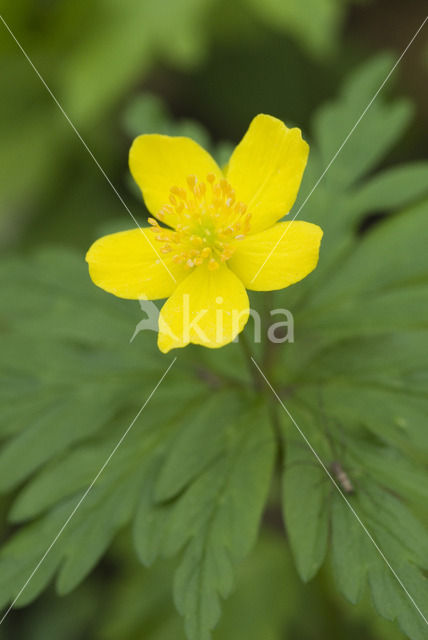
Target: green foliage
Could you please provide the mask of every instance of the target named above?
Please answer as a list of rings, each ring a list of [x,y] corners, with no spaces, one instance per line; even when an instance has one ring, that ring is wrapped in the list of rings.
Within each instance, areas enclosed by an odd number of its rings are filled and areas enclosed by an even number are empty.
[[[330,0],[316,0],[314,7],[319,17],[308,25],[298,3],[287,2],[285,11],[280,8],[280,3],[271,0],[272,9],[263,10],[264,3],[247,2],[248,6],[232,3],[227,16],[223,0],[125,0],[119,3],[109,0],[84,3],[60,2],[34,4],[26,2],[17,3],[5,0],[2,13],[6,22],[74,124],[109,174],[123,150],[111,132],[117,125],[112,114],[127,92],[142,84],[160,64],[179,70],[193,69],[203,64],[217,24],[216,17],[220,15],[220,28],[227,33],[230,23],[240,25],[252,18],[254,22],[251,38],[256,41],[261,21],[293,33],[299,42],[318,53],[340,38],[339,25],[345,6]],[[70,178],[70,162],[80,165],[82,149],[69,125],[5,27],[0,24],[0,78],[8,90],[7,99],[0,103],[0,134],[2,141],[0,156],[3,174],[0,208],[2,234],[9,236],[11,220],[28,218],[30,205],[45,205],[46,194],[51,193],[58,180],[65,188]],[[52,194],[57,202],[59,194]]]
[[[191,119],[174,120],[162,100],[154,94],[146,92],[134,98],[128,106],[123,115],[123,126],[126,133],[132,139],[141,134],[149,134],[154,133],[173,136],[185,136],[193,139],[210,152],[221,166],[226,165],[234,146],[225,140],[215,144],[212,140],[207,129],[198,122]]]
[[[379,96],[313,195],[303,207],[302,218],[314,220],[326,230],[326,240],[318,271],[291,292],[291,306],[299,332],[297,343],[284,349],[284,366],[278,362],[289,386],[297,390],[287,403],[291,412],[327,466],[338,459],[355,490],[346,497],[424,614],[428,586],[425,577],[428,533],[411,511],[419,512],[427,499],[426,463],[428,448],[425,425],[428,397],[426,389],[426,365],[428,354],[428,275],[425,245],[428,215],[427,163],[384,170],[363,182],[363,177],[401,134],[408,118],[405,103],[389,102]],[[404,591],[326,475],[293,427],[287,424],[287,455],[284,473],[284,515],[299,574],[307,581],[325,560],[327,528],[331,531],[332,568],[339,588],[352,603],[358,601],[368,585],[377,611],[388,619],[396,619],[407,636],[416,639],[425,637],[427,626]],[[327,163],[387,73],[391,61],[380,58],[368,64],[347,82],[341,97],[318,114],[314,121],[323,165]],[[390,215],[361,236],[357,228],[366,215],[377,211]],[[408,208],[393,216],[394,211],[404,206]],[[299,510],[306,494],[305,510]]]
[[[2,12],[5,20],[73,123],[91,147],[97,146],[97,158],[107,170],[118,153],[117,144],[106,133],[103,123],[126,91],[146,77],[159,59],[177,68],[187,68],[198,63],[204,57],[209,31],[201,28],[216,0],[164,0],[161,5],[155,0],[124,0],[119,3],[109,0],[102,2],[98,1],[79,4],[67,2],[55,3],[55,7],[41,5],[29,7],[8,2]],[[70,153],[81,159],[82,148],[73,131],[8,32],[1,23],[1,46],[0,77],[8,89],[8,99],[0,102],[0,134],[3,142],[0,151],[0,162],[4,171],[1,198],[1,214],[10,217],[16,207],[22,217],[26,214],[27,199],[39,199],[50,189],[55,177],[65,183],[69,178]],[[104,159],[103,148],[108,150]]]
[[[8,304],[1,323],[11,332],[2,353],[2,369],[5,379],[1,397],[8,409],[3,416],[3,435],[9,438],[0,458],[1,481],[4,491],[19,486],[32,475],[31,482],[23,487],[11,509],[10,518],[15,524],[34,519],[4,546],[0,559],[0,598],[2,605],[16,596],[25,581],[113,449],[125,429],[162,374],[152,335],[138,338],[138,349],[128,343],[137,319],[126,303],[111,300],[99,292],[93,292],[80,255],[48,250],[38,255],[27,266],[12,259],[3,263],[0,277]],[[253,405],[240,391],[220,391],[210,398],[210,389],[190,370],[190,379],[180,381],[180,375],[156,392],[135,427],[130,432],[17,602],[21,607],[36,597],[57,572],[57,592],[67,593],[86,576],[108,547],[115,533],[135,517],[135,542],[143,562],[150,563],[158,553],[175,554],[182,546],[185,552],[176,577],[176,601],[187,620],[191,637],[206,638],[219,617],[219,595],[226,596],[233,586],[233,568],[253,546],[270,481],[274,452],[273,436],[264,405]],[[20,286],[32,292],[30,296],[19,295]],[[25,402],[18,401],[25,388]],[[248,483],[248,472],[255,483]]]
[[[172,452],[160,468],[158,479],[154,484],[151,496],[141,501],[135,524],[134,535],[140,558],[146,564],[151,564],[158,554],[169,555],[186,545],[183,557],[176,574],[174,592],[177,608],[185,616],[187,633],[190,638],[208,638],[220,615],[219,596],[226,597],[233,587],[233,568],[246,554],[254,543],[270,480],[274,450],[272,433],[262,407],[239,407],[244,414],[238,419],[227,401],[219,403],[218,395],[210,405],[206,405],[172,444]],[[202,431],[207,438],[207,420],[213,428],[220,428],[220,434],[212,434],[215,444],[210,447],[210,442],[201,442]],[[172,495],[182,492],[182,486],[197,472],[192,485],[177,500],[170,502]],[[189,468],[184,468],[183,460],[190,460]],[[200,432],[193,439],[194,430]]]
[[[311,0],[307,2],[294,2],[290,0],[266,0],[262,3],[255,0],[247,0],[251,7],[269,24],[290,34],[299,40],[312,55],[325,55],[330,52],[334,46],[344,16],[347,0]],[[307,19],[310,14],[311,20]]]
[[[197,141],[202,146],[206,147],[210,144],[210,140],[208,132],[202,125],[195,121],[186,119],[179,121],[174,121],[171,116],[162,100],[154,94],[147,93],[139,95],[130,103],[124,113],[123,120],[125,132],[132,138],[142,134],[159,134],[177,136],[185,136],[190,137]]]
[[[185,616],[187,637],[204,640],[210,637],[210,631],[217,623],[220,615],[219,596],[228,597],[234,584],[233,567],[248,553],[255,541],[259,523],[269,486],[273,457],[273,439],[262,411],[252,410],[250,416],[244,415],[241,426],[239,439],[227,458],[211,469],[199,482],[194,484],[186,497],[179,505],[171,526],[176,543],[181,539],[185,529],[189,543],[175,579],[175,599],[178,610]],[[188,530],[189,520],[194,527]]]
[[[136,575],[117,599],[124,612],[116,630],[104,630],[105,637],[131,638],[145,620],[149,639],[180,637],[176,619],[169,613],[163,626],[152,620],[153,610],[168,608],[165,584],[173,581],[174,602],[184,618],[188,640],[208,640],[219,621],[221,600],[231,595],[241,563],[254,545],[268,498],[275,458],[284,449],[281,489],[287,539],[301,579],[332,580],[348,600],[364,608],[368,593],[381,617],[395,621],[412,640],[423,639],[426,625],[343,499],[347,499],[422,611],[427,599],[428,535],[421,521],[427,497],[426,462],[428,443],[425,426],[428,398],[426,389],[428,272],[425,255],[428,213],[427,165],[423,163],[383,169],[372,175],[377,165],[401,136],[411,113],[406,102],[387,100],[382,93],[371,107],[320,184],[305,203],[300,218],[321,224],[326,234],[319,268],[303,282],[272,297],[276,307],[288,306],[295,316],[296,343],[268,346],[265,372],[328,469],[338,461],[353,490],[337,476],[343,495],[336,490],[288,418],[269,392],[249,391],[249,378],[236,343],[216,352],[189,347],[176,362],[81,504],[82,497],[172,360],[156,351],[154,334],[145,331],[129,342],[139,318],[137,305],[112,298],[91,286],[82,255],[62,249],[42,250],[27,258],[3,258],[0,273],[4,303],[0,323],[5,339],[1,354],[1,422],[0,487],[11,494],[10,522],[19,527],[4,545],[0,557],[0,602],[4,605],[13,600],[70,515],[79,507],[16,604],[23,607],[40,594],[53,579],[60,594],[69,593],[90,573],[120,531],[131,527],[138,557],[147,567],[161,558],[143,580]],[[346,84],[340,96],[315,116],[312,154],[297,210],[390,69],[390,60],[380,57],[361,68]],[[245,623],[242,612],[264,601],[266,610],[245,632],[245,637],[279,640],[286,621],[283,607],[262,600],[270,585],[263,567],[272,567],[272,582],[284,599],[295,576],[274,542],[261,551],[260,581],[252,598],[250,581],[243,589],[246,605],[235,604],[213,635],[223,640],[237,636],[233,616]],[[190,132],[188,122],[173,123],[160,102],[146,94],[125,113],[126,131]],[[371,213],[385,214],[380,222],[363,233],[360,227]],[[280,448],[271,422],[273,409],[278,412]],[[135,594],[126,610],[126,589]],[[192,126],[195,138],[205,130]],[[315,578],[326,557],[330,561]],[[141,588],[141,604],[134,603]],[[256,580],[251,569],[247,580]]]
[[[290,626],[298,614],[299,599],[305,599],[304,588],[300,592],[290,591],[289,582],[295,578],[290,556],[285,555],[282,537],[272,532],[263,532],[250,556],[242,563],[237,574],[237,588],[225,604],[221,621],[212,636],[216,640],[234,640],[237,628],[249,640],[258,640],[262,637],[267,640],[277,640],[281,635],[283,629]],[[159,561],[148,572],[136,563],[134,557],[120,557],[123,568],[121,578],[109,594],[100,633],[101,640],[131,640],[142,635],[149,640],[185,640],[185,635],[179,620],[174,611],[169,588],[170,577],[174,567],[172,562]]]
[[[290,440],[287,445],[287,453],[286,464],[283,476],[283,486],[284,518],[290,545],[294,555],[298,571],[303,580],[307,581],[313,577],[323,563],[327,549],[329,522],[328,513],[325,507],[329,488],[325,482],[322,468],[318,465],[314,464],[309,451],[301,446],[301,443]],[[303,510],[302,504],[306,505]]]

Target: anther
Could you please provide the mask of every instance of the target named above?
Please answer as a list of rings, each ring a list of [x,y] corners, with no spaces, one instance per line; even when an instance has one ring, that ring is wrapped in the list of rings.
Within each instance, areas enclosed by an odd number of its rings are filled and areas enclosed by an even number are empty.
[[[197,184],[197,177],[194,175],[188,175],[186,179],[187,183],[192,191],[193,191],[195,187]]]
[[[181,198],[185,198],[186,197],[186,193],[184,189],[175,185],[170,190],[171,193]]]
[[[155,233],[156,239],[162,243],[161,253],[170,253],[174,247],[172,259],[176,264],[183,264],[189,269],[203,264],[205,260],[209,270],[219,269],[220,265],[231,257],[235,250],[230,242],[243,239],[249,229],[250,214],[244,215],[247,208],[244,203],[236,201],[235,191],[226,179],[217,177],[214,173],[208,173],[205,182],[200,182],[195,174],[186,177],[186,189],[175,185],[170,189],[169,200],[156,216],[162,221],[172,215],[175,221],[175,230],[162,227],[155,218],[149,218],[150,229]],[[207,195],[207,185],[212,189]]]

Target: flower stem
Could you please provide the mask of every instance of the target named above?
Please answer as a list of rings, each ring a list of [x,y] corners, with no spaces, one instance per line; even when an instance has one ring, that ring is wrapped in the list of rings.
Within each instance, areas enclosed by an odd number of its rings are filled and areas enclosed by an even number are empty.
[[[247,364],[251,379],[252,379],[255,390],[260,391],[262,387],[261,382],[262,382],[261,378],[256,369],[253,363],[252,358],[253,354],[246,335],[242,332],[239,336],[239,343],[243,351],[245,360]]]

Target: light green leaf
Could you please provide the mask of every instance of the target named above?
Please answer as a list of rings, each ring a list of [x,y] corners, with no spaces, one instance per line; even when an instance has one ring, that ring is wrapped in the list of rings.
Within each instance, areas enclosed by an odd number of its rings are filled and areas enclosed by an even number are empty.
[[[266,0],[262,3],[253,0],[249,0],[249,4],[262,18],[276,29],[281,29],[295,36],[309,52],[315,55],[324,55],[333,49],[344,14],[344,6],[334,0],[311,0],[306,4],[294,2],[290,0]],[[307,20],[309,15],[313,16],[311,20]]]
[[[205,148],[209,148],[211,144],[210,136],[205,128],[196,121],[183,119],[175,121],[169,112],[164,102],[156,95],[149,93],[144,93],[136,97],[128,106],[123,115],[123,121],[125,130],[131,138],[135,137],[142,134],[160,134],[172,136],[182,136],[189,137],[193,139]]]

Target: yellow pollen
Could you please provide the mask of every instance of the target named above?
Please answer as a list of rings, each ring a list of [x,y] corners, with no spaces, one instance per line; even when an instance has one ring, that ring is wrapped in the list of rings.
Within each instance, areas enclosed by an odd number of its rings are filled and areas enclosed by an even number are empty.
[[[157,213],[158,219],[174,226],[174,229],[168,229],[160,226],[157,220],[149,217],[148,221],[157,241],[162,242],[161,253],[170,253],[173,261],[190,269],[205,262],[210,270],[217,269],[232,256],[235,250],[235,242],[243,239],[249,231],[251,214],[247,213],[247,208],[244,203],[236,200],[236,195],[232,187],[224,177],[216,182],[216,176],[211,173],[206,176],[206,182],[200,181],[194,174],[186,177],[187,188],[171,186],[168,202]]]

